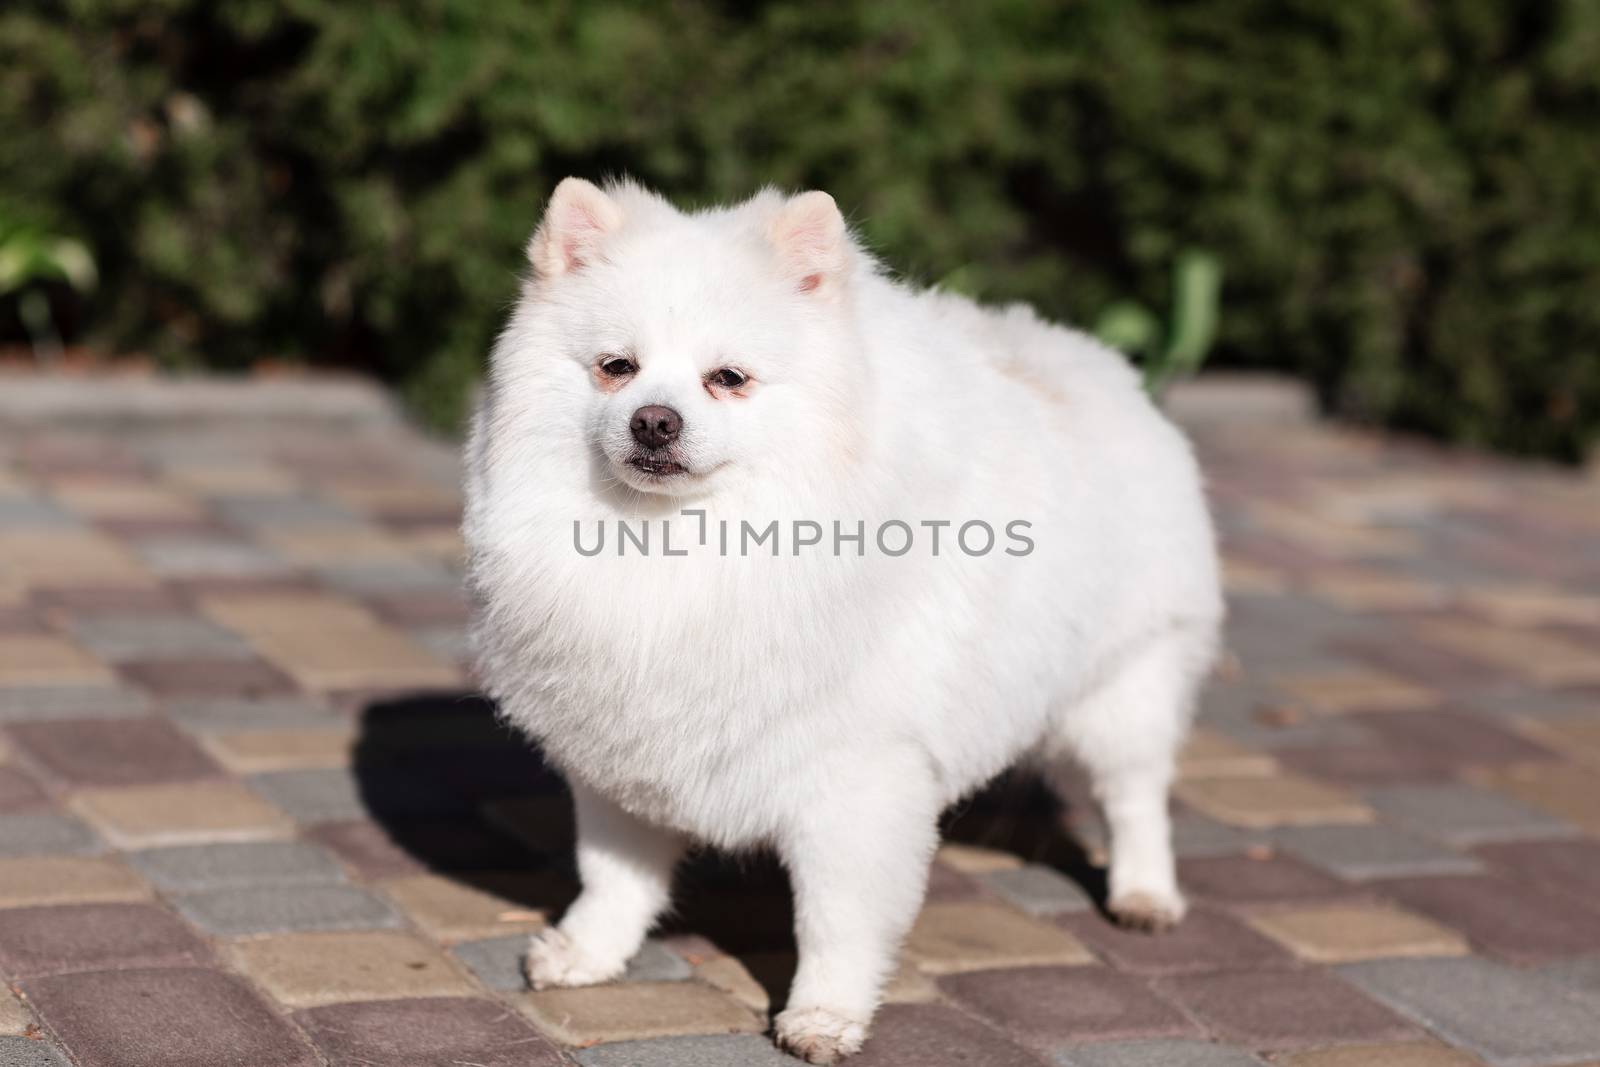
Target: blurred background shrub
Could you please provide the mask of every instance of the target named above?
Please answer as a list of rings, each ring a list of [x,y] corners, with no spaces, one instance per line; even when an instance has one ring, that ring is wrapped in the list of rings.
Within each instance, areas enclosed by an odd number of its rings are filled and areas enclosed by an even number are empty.
[[[91,302],[56,292],[56,321],[107,346],[151,352],[169,363],[242,366],[265,356],[358,367],[389,377],[437,425],[453,421],[516,287],[523,243],[549,190],[562,175],[627,172],[688,204],[745,196],[764,183],[832,190],[884,258],[921,280],[959,273],[963,288],[989,300],[1023,299],[1085,327],[1120,300],[1173,309],[1182,250],[1204,248],[1226,276],[1214,361],[1288,370],[1311,379],[1327,407],[1345,415],[1519,452],[1577,459],[1600,426],[1600,5],[1586,0],[1101,0],[944,4],[889,0],[862,4],[452,0],[361,3],[350,0],[9,0],[0,13],[0,205],[38,230],[86,240],[102,277]],[[9,303],[0,307],[0,333],[22,336]]]

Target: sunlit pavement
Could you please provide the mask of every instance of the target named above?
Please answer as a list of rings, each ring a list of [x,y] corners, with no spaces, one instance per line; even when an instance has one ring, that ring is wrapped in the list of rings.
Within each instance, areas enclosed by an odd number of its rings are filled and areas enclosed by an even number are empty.
[[[783,876],[768,864],[693,863],[676,917],[617,985],[527,993],[516,968],[521,941],[571,898],[568,810],[559,781],[467,694],[454,453],[409,430],[366,388],[298,383],[184,393],[52,384],[30,397],[8,379],[0,422],[0,975],[0,1063],[102,1067],[592,1065],[724,1067],[787,1063],[760,1037],[793,969]],[[1176,790],[1177,838],[1192,917],[1163,938],[1118,932],[1097,909],[1097,833],[1085,805],[1057,814],[1025,782],[1006,782],[953,815],[921,918],[861,1065],[1131,1067],[1561,1065],[1600,1059],[1600,482],[1550,468],[1475,457],[1236,405],[1224,390],[1191,409],[1223,535],[1232,608],[1228,655],[1212,684]]]

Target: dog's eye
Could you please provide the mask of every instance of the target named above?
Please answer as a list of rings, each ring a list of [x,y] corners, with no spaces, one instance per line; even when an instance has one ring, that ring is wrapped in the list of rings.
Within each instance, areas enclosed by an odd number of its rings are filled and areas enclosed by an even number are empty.
[[[634,361],[626,357],[614,356],[603,357],[599,365],[602,372],[608,376],[615,378],[625,377],[634,374],[638,369]]]
[[[737,389],[748,381],[748,376],[735,369],[725,367],[712,372],[708,379],[713,384],[729,390]]]

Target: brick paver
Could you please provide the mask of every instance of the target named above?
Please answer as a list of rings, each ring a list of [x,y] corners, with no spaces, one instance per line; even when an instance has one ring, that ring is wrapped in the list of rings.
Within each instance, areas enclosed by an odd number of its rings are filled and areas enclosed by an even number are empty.
[[[524,939],[572,900],[571,811],[560,782],[467,691],[456,477],[451,454],[365,404],[303,418],[61,425],[0,419],[0,974],[21,996],[0,987],[0,1063],[47,1065],[485,1067],[751,1067],[788,1062],[763,1036],[795,967],[781,880],[732,865],[715,871],[616,984],[592,990],[527,992],[517,966]],[[861,1066],[1281,1067],[1536,1067],[1600,1062],[1600,481],[1322,426],[1214,420],[1193,428],[1219,517],[1232,607],[1225,661],[1209,687],[1179,771],[1173,826],[1191,917],[1157,939],[1118,930],[1101,913],[1103,839],[1084,804],[1057,817],[1038,792],[1006,783],[953,815],[920,918]]]

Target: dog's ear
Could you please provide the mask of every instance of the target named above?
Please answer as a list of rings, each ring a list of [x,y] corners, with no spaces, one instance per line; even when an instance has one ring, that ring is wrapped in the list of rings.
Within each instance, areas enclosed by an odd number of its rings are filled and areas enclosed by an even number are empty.
[[[833,198],[824,191],[809,191],[794,196],[781,205],[768,227],[768,237],[777,250],[786,271],[790,273],[800,291],[829,297],[839,290],[851,267],[853,247],[842,216]]]
[[[622,224],[623,212],[615,200],[600,188],[581,178],[567,177],[558,184],[527,247],[528,257],[539,278],[549,278],[581,268],[598,257],[601,241]]]

